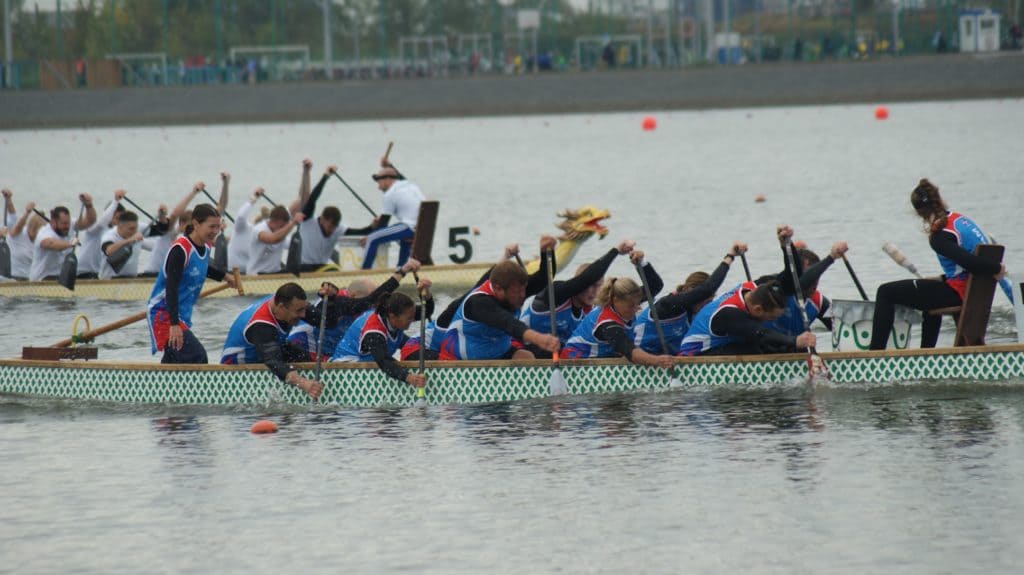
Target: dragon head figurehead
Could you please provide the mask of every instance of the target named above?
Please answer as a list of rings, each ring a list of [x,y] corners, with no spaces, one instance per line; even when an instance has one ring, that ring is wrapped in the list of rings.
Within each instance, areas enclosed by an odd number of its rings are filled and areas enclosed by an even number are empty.
[[[567,209],[557,215],[564,219],[556,226],[564,232],[558,239],[562,241],[581,241],[596,233],[599,238],[603,238],[608,234],[608,230],[600,221],[611,217],[610,211],[590,206],[585,206],[576,210]]]

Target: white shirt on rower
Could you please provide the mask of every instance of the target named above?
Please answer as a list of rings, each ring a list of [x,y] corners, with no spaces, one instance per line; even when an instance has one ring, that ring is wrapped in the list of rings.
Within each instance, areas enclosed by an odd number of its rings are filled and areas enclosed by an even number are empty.
[[[248,219],[250,213],[254,205],[251,200],[242,204],[235,216],[232,234],[228,241],[228,270],[236,267],[240,270],[245,270],[248,263],[252,226]]]
[[[384,193],[383,200],[382,214],[392,215],[390,225],[402,223],[415,230],[419,212],[420,204],[425,198],[419,187],[410,181],[406,180],[396,180],[388,190]]]
[[[99,273],[101,262],[104,258],[100,245],[101,239],[110,228],[109,226],[119,202],[112,201],[93,225],[79,233],[80,246],[77,253],[78,261],[78,273]]]
[[[248,276],[263,273],[277,273],[282,271],[282,259],[287,247],[288,240],[287,236],[277,243],[269,244],[260,241],[259,234],[263,232],[271,232],[268,219],[252,227],[249,251],[249,258],[245,272]]]
[[[164,234],[159,236],[146,238],[143,243],[143,249],[151,252],[149,259],[143,269],[143,273],[150,275],[154,275],[158,274],[165,260],[170,247],[179,235],[176,222],[171,222],[170,229]]]
[[[18,235],[13,235],[12,231],[18,218],[16,214],[8,214],[6,226],[8,229],[7,241],[11,252],[11,273],[12,277],[20,279],[27,279],[30,273],[34,247],[28,232],[29,225],[27,221]]]
[[[112,266],[108,263],[106,254],[103,255],[101,263],[99,275],[100,279],[109,279],[115,277],[134,277],[138,275],[138,265],[142,246],[138,243],[130,244],[131,254],[119,272],[115,272]],[[116,243],[126,240],[119,235],[116,226],[109,229],[102,237],[100,241],[101,246],[108,243]],[[143,229],[139,231],[144,235],[146,233]]]
[[[50,276],[59,276],[65,256],[70,252],[72,248],[61,250],[53,250],[42,247],[43,240],[56,239],[62,241],[70,241],[74,236],[77,220],[73,220],[68,236],[61,236],[54,230],[51,224],[41,227],[35,238],[29,277],[30,281],[38,281]]]
[[[348,228],[340,224],[330,236],[325,237],[319,223],[319,217],[303,221],[298,227],[303,245],[301,263],[323,265],[330,262],[332,254],[339,239]]]

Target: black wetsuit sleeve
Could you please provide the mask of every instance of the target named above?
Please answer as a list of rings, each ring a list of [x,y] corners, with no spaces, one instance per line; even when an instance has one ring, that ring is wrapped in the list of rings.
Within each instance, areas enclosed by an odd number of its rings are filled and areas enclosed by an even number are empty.
[[[212,265],[208,265],[206,277],[213,279],[216,281],[223,281],[226,275],[226,271],[216,267]]]
[[[755,344],[764,351],[790,349],[796,347],[796,338],[771,330],[739,309],[727,308],[719,310],[714,316],[710,324],[711,332],[718,335],[739,337],[749,343]]]
[[[821,309],[819,311],[818,319],[830,332],[833,328],[833,322],[831,317],[824,317],[831,306],[831,302],[828,298],[823,296],[822,299],[823,300]]]
[[[342,235],[349,236],[361,236],[368,235],[374,231],[374,227],[371,225],[360,228],[346,228]]]
[[[381,229],[388,226],[390,220],[391,214],[381,214],[377,217],[379,218],[377,224],[369,226],[371,230]]]
[[[656,302],[656,311],[659,318],[666,318],[677,317],[691,310],[696,304],[711,298],[722,284],[730,268],[728,264],[722,262],[707,280],[687,292],[670,294]]]
[[[985,260],[965,250],[958,244],[955,235],[945,230],[932,234],[929,240],[930,246],[937,254],[947,257],[972,274],[994,275],[1000,273],[1000,264]]]
[[[550,265],[556,268],[554,257],[548,258],[548,252],[544,251],[541,255],[540,265],[537,271],[529,276],[526,288],[526,296],[529,297],[537,294],[547,286],[548,278],[548,269],[546,266]]]
[[[302,208],[302,212],[307,220],[313,218],[315,211],[316,204],[325,186],[328,177],[325,173],[313,189],[306,203]]]
[[[158,220],[152,224],[149,228],[147,233],[147,237],[157,237],[165,235],[169,230],[169,222],[163,221]]]
[[[581,293],[600,280],[606,273],[618,254],[617,250],[613,248],[600,258],[592,263],[580,274],[568,280],[554,283],[556,307],[561,305],[571,298]],[[545,309],[546,309],[547,298],[545,292]]]
[[[823,259],[810,267],[800,275],[800,281],[801,287],[805,290],[820,280],[820,278],[823,274],[835,261],[830,254]]]
[[[296,369],[287,363],[278,338],[278,332],[273,326],[263,323],[255,323],[245,330],[245,338],[254,345],[257,351],[260,361],[264,363],[271,372],[284,382],[288,373]]]
[[[389,279],[376,288],[373,292],[362,298],[353,298],[341,296],[335,296],[331,298],[331,303],[328,310],[328,316],[334,314],[334,317],[348,316],[352,316],[361,314],[372,307],[382,294],[391,292],[399,287],[399,282],[393,277],[389,277]]]
[[[789,258],[783,251],[784,267],[783,271],[776,275],[774,279],[780,284],[785,295],[794,295],[795,291],[793,281],[793,277],[789,262]],[[796,263],[797,269],[797,276],[802,278],[803,274],[802,261],[795,247],[790,243],[790,248],[793,254],[793,259]],[[762,277],[756,283],[760,285],[766,282],[761,280],[771,279]]]
[[[643,268],[644,276],[644,282],[649,286],[652,297],[655,297],[664,288],[664,283],[662,279],[650,263],[646,263]]]
[[[500,305],[493,297],[477,296],[466,302],[465,309],[466,318],[499,330],[521,341],[523,340],[528,327],[511,312]]]
[[[364,336],[360,350],[361,353],[370,354],[378,366],[386,375],[405,384],[408,371],[399,365],[397,361],[388,352],[386,342],[384,336],[378,333],[369,333]]]
[[[611,344],[616,353],[630,360],[635,346],[634,342],[630,339],[624,328],[619,324],[608,322],[597,328],[594,333],[597,339]]]
[[[492,266],[478,279],[474,287],[464,293],[459,297],[451,302],[436,320],[436,324],[440,327],[447,328],[462,302],[470,293],[488,280],[493,267]]]
[[[165,278],[165,299],[170,325],[177,325],[179,322],[178,305],[178,294],[186,259],[186,255],[184,249],[177,245],[172,245],[168,253],[164,268]]]

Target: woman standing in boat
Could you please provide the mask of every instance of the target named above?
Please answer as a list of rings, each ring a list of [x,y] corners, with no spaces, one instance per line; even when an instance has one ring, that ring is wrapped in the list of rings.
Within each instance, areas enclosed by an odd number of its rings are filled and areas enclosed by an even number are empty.
[[[234,287],[234,278],[223,271],[209,266],[209,255],[213,242],[220,232],[221,216],[211,204],[200,204],[195,207],[184,234],[174,241],[160,269],[148,302],[148,320],[153,355],[163,350],[162,363],[209,363],[205,349],[190,329],[192,308],[197,300],[206,278],[223,281]]]
[[[911,195],[911,205],[924,223],[930,246],[936,254],[944,274],[938,278],[898,280],[880,285],[877,291],[872,327],[871,350],[881,350],[886,348],[894,320],[895,305],[899,304],[923,311],[921,348],[933,348],[936,344],[941,325],[941,317],[928,314],[928,310],[961,305],[965,294],[968,274],[994,275],[1000,280],[1005,274],[1005,266],[976,257],[973,252],[977,245],[992,243],[972,219],[958,213],[949,211],[936,186],[926,179],[922,179]]]

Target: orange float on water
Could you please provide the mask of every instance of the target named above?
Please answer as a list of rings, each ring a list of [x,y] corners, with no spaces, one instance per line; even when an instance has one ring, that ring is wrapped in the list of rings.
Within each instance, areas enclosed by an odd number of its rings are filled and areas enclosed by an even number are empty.
[[[885,106],[879,106],[875,108],[874,115],[877,120],[885,120],[888,118],[889,114],[888,108]]]
[[[764,194],[756,194],[754,200],[757,203],[763,203],[767,200]]]
[[[254,423],[250,429],[251,433],[258,434],[276,433],[278,430],[277,424],[269,420],[261,420]]]
[[[642,129],[646,131],[651,131],[656,129],[657,123],[654,117],[650,116],[645,116],[642,121]]]

